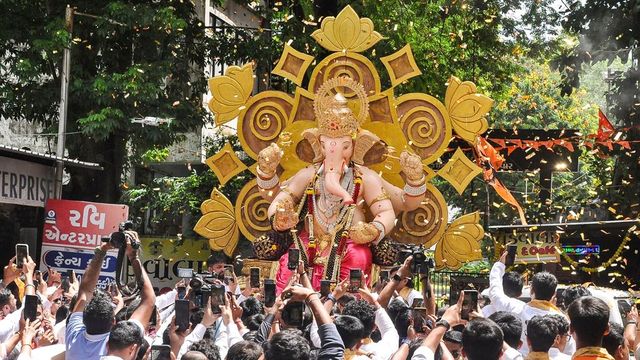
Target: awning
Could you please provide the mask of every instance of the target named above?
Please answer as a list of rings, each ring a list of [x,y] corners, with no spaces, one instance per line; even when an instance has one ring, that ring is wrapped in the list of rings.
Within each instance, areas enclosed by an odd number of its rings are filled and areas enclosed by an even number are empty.
[[[31,159],[35,159],[40,160],[47,163],[51,162],[54,163],[58,161],[62,161],[65,165],[91,169],[98,170],[103,170],[103,168],[100,164],[96,163],[82,161],[65,157],[61,157],[56,155],[50,154],[41,153],[29,150],[6,145],[0,144],[0,153],[9,153],[16,154],[20,157]]]

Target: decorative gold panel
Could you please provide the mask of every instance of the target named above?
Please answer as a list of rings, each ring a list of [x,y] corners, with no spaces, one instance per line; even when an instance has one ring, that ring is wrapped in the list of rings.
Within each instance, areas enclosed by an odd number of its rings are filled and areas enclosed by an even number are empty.
[[[441,192],[432,184],[427,184],[427,195],[418,209],[407,213],[404,212],[399,215],[398,220],[391,236],[395,240],[402,243],[409,244],[423,245],[424,247],[429,248],[439,240],[445,230],[448,219],[448,210],[446,202]]]
[[[235,206],[235,217],[238,221],[238,225],[242,233],[248,240],[253,241],[259,236],[265,233],[271,229],[271,224],[268,218],[268,208],[270,203],[262,198],[259,192],[256,179],[253,179],[244,186],[238,195]]]
[[[238,128],[238,136],[243,148],[248,155],[257,161],[257,153],[278,139],[280,133],[286,127],[289,116],[293,107],[293,98],[288,94],[277,91],[265,91],[251,98],[239,115]]]
[[[256,267],[260,269],[260,277],[262,280],[267,279],[275,279],[276,274],[279,267],[279,261],[272,261],[253,259],[243,259],[243,266],[241,271],[241,275],[247,277],[247,282],[250,275],[250,270],[252,267]]]
[[[457,270],[465,263],[482,259],[480,243],[484,235],[484,228],[479,224],[480,218],[479,212],[473,213],[464,215],[455,220],[448,226],[442,239],[436,246],[435,255],[436,269],[440,269],[447,268],[453,270]]]
[[[230,201],[220,192],[215,188],[211,194],[210,199],[204,201],[201,205],[201,211],[203,215],[198,221],[194,228],[195,232],[209,240],[209,245],[212,250],[223,250],[226,255],[232,256],[239,239],[239,233],[237,223],[234,214],[234,208]]]
[[[406,44],[402,49],[391,55],[380,58],[381,61],[387,70],[393,87],[394,87],[409,79],[422,74],[415,61],[410,45]]]
[[[288,44],[285,44],[285,49],[274,69],[272,73],[283,77],[290,80],[300,87],[306,71],[309,66],[313,61],[314,57],[296,50]]]
[[[485,117],[493,104],[493,100],[484,95],[476,93],[476,85],[469,81],[461,82],[461,80],[453,76],[449,80],[449,85],[446,92],[445,99],[445,104],[450,116],[452,124],[456,134],[471,144],[476,144],[477,136],[483,133],[488,129],[488,123]]]
[[[212,97],[208,104],[211,111],[215,113],[215,123],[219,126],[230,121],[238,116],[243,106],[249,98],[253,89],[253,70],[250,62],[241,68],[237,66],[232,66],[227,69],[224,76],[215,77],[209,79],[208,84]]]
[[[446,150],[452,135],[452,129],[447,110],[443,104],[433,97],[426,94],[418,93],[412,93],[400,96],[397,100],[397,110],[401,128],[412,150],[423,159],[423,163],[427,165],[438,159]]]
[[[438,171],[438,175],[448,181],[456,190],[460,194],[462,194],[472,180],[483,171],[483,170],[467,158],[459,147],[445,166]]]
[[[309,83],[308,90],[315,94],[325,81],[336,77],[347,76],[363,85],[368,96],[377,95],[381,90],[380,77],[373,63],[367,58],[360,54],[349,52],[344,53],[335,53],[322,60],[314,69]],[[352,93],[347,92],[344,94],[348,99],[356,95]]]
[[[369,18],[360,18],[354,10],[350,6],[346,6],[336,17],[327,17],[322,21],[321,28],[313,32],[312,36],[321,46],[330,51],[334,52],[347,51],[362,52],[374,46],[378,41],[382,39],[382,35],[375,31],[373,23]]]
[[[206,160],[206,164],[213,170],[221,185],[225,185],[230,179],[247,169],[246,165],[237,157],[231,145],[227,142],[223,148],[217,153]]]

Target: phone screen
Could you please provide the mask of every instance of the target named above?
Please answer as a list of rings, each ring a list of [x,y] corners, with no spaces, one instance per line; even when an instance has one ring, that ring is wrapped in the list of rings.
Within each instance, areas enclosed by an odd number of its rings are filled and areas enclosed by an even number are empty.
[[[469,314],[472,312],[477,310],[478,292],[475,290],[464,290],[464,296],[461,314],[461,318],[465,320],[469,320]]]
[[[151,347],[150,354],[150,360],[170,360],[171,358],[171,347],[168,345],[154,345]]]
[[[225,284],[229,284],[229,283],[233,282],[234,274],[234,269],[232,265],[225,265],[224,270],[224,280]]]
[[[510,266],[514,264],[517,250],[517,245],[513,244],[509,244],[508,246],[507,244],[507,255],[505,261],[505,266]]]
[[[32,323],[37,317],[37,303],[38,297],[35,295],[25,295],[25,302],[23,311],[24,317],[25,320],[29,319]]]
[[[357,293],[358,291],[362,286],[362,273],[361,269],[351,269],[350,271],[349,292],[353,293]]]
[[[19,269],[22,268],[24,262],[28,257],[28,245],[24,244],[16,244],[16,265]]]
[[[299,328],[303,325],[304,321],[304,303],[296,301],[297,302],[289,302],[286,307],[286,313],[282,314],[284,320],[287,325],[294,326]]]
[[[387,282],[389,280],[389,276],[390,274],[389,270],[383,270],[382,272],[381,270],[379,277],[379,281],[383,283]]]
[[[331,285],[331,281],[329,280],[321,280],[320,289],[321,296],[324,297],[328,295],[331,291],[330,287]]]
[[[276,296],[276,285],[274,280],[269,279],[265,279],[264,282],[264,304],[266,307],[270,307],[274,305],[275,304]]]
[[[291,248],[288,252],[288,269],[291,270],[296,270],[298,267],[300,256],[300,250],[295,248]]]
[[[183,331],[189,328],[189,300],[175,300],[175,307],[176,325],[179,330]]]
[[[186,295],[186,287],[182,286],[180,287],[178,287],[177,290],[178,299],[184,299]]]
[[[253,288],[259,288],[260,286],[260,268],[255,267],[251,267],[253,268],[250,268],[250,287]]]
[[[178,275],[178,277],[183,278],[192,278],[193,274],[193,269],[189,268],[179,268],[177,269]]]
[[[412,308],[412,316],[413,324],[414,328],[417,333],[425,333],[425,327],[431,327],[434,325],[429,323],[426,314],[426,308],[422,307]]]
[[[70,283],[74,283],[76,279],[75,278],[74,271],[69,269],[67,271],[67,276],[69,279]]]
[[[65,274],[61,276],[61,286],[62,288],[65,293],[69,292],[70,286],[70,280],[67,274]]]
[[[212,285],[211,296],[211,309],[214,314],[220,314],[221,310],[220,306],[225,305],[225,301],[226,291],[224,286],[220,285]]]
[[[411,307],[414,308],[419,308],[424,306],[424,300],[420,298],[414,298]]]

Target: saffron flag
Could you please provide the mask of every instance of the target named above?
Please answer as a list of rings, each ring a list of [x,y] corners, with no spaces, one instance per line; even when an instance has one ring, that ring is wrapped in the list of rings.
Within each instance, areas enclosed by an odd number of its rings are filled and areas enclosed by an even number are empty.
[[[604,113],[600,108],[598,113],[599,119],[599,123],[598,130],[596,138],[599,141],[603,141],[609,138],[615,131],[615,129]]]

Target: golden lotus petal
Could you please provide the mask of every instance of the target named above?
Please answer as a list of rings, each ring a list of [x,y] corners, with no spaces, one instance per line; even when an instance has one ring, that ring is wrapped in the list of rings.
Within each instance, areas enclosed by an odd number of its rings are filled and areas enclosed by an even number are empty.
[[[451,77],[448,86],[445,97],[445,105],[449,113],[452,125],[455,132],[466,141],[472,144],[476,142],[477,136],[485,132],[488,128],[488,123],[485,117],[493,104],[493,100],[484,95],[476,93],[476,85],[469,81],[461,82],[457,77]]]
[[[343,51],[347,51],[362,52],[374,46],[378,41],[382,39],[382,35],[374,31],[374,26],[372,21],[367,18],[360,18],[351,6],[347,6],[335,17],[327,17],[323,20],[320,28],[312,33],[312,37],[323,47],[328,50],[336,52]]]
[[[480,247],[480,242],[484,235],[484,228],[479,224],[480,216],[478,211],[470,214],[464,215],[453,221],[448,227],[439,243],[436,246],[436,267],[439,268],[459,269],[464,263],[481,259],[482,255]]]
[[[233,205],[219,190],[215,189],[211,192],[211,197],[203,202],[201,206],[201,211],[203,215],[198,221],[194,228],[195,232],[209,240],[209,245],[212,250],[223,250],[228,256],[232,256],[239,239],[239,230],[235,218]]]
[[[237,117],[243,106],[249,98],[253,89],[253,73],[252,64],[248,63],[242,67],[234,66],[229,67],[223,76],[214,77],[209,79],[208,84],[212,97],[209,103],[210,110],[216,114],[215,120],[217,125],[223,124]]]

